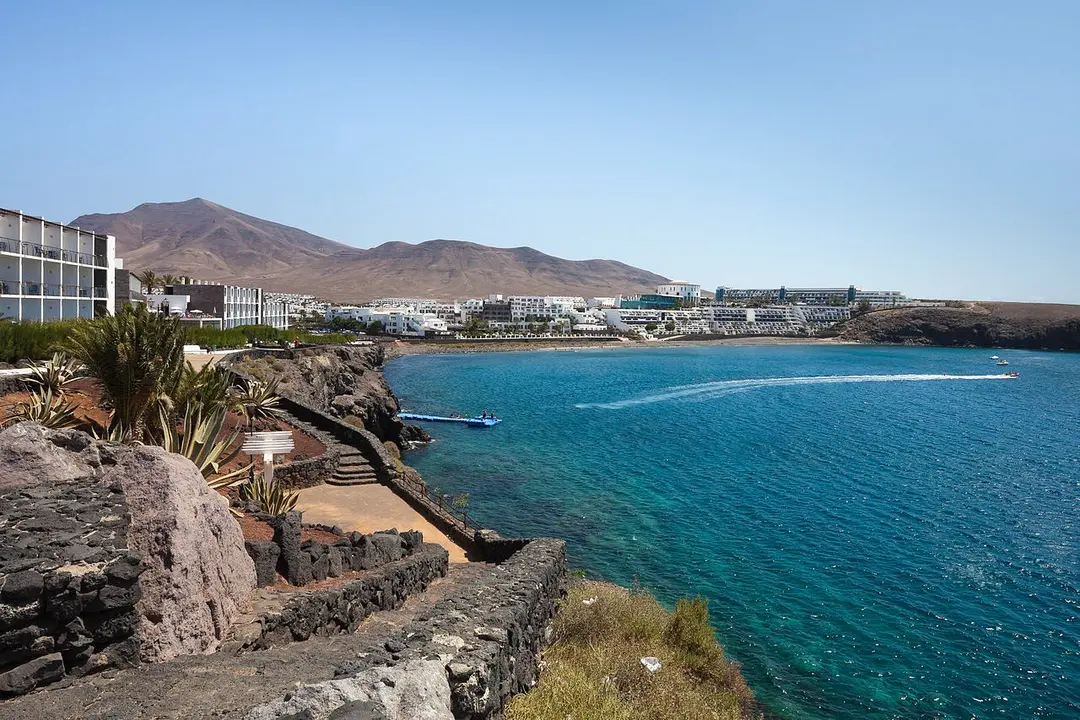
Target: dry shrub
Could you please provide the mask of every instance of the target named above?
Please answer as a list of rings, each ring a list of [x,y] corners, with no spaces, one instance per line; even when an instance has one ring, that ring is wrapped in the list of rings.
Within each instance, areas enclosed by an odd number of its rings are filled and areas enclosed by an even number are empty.
[[[582,582],[574,586],[553,625],[552,644],[544,655],[545,668],[535,689],[511,701],[508,720],[705,720],[741,720],[753,716],[753,698],[735,663],[727,662],[708,622],[707,602],[701,599],[679,601],[674,612],[666,611],[651,595],[604,583]],[[662,668],[651,674],[639,661],[647,655],[659,658]]]
[[[405,469],[401,456],[400,448],[393,441],[384,441],[383,444],[390,455],[398,471],[401,472]]]

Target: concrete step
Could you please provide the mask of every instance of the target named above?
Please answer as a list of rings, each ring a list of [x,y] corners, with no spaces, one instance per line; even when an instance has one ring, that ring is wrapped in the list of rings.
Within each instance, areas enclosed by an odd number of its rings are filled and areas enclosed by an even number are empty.
[[[353,479],[372,478],[376,478],[377,474],[373,471],[365,472],[344,472],[338,471],[332,475],[333,478],[340,479]]]
[[[344,478],[332,477],[326,480],[326,484],[336,486],[352,486],[372,484],[378,484],[378,479],[374,476],[369,477],[349,478]]]

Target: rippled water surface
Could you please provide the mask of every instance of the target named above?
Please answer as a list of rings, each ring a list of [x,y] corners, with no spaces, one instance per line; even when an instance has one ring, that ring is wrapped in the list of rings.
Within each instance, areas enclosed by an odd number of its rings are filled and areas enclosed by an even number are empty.
[[[669,603],[680,595],[707,595],[720,638],[768,709],[781,718],[1080,718],[1080,355],[999,351],[1012,365],[998,369],[987,351],[846,347],[718,347],[409,357],[391,362],[386,373],[405,409],[433,413],[495,411],[506,421],[490,431],[429,424],[436,443],[407,457],[431,485],[471,496],[470,510],[481,523],[508,535],[556,535],[568,540],[572,565],[627,585],[637,579]],[[1017,380],[998,377],[1003,369],[1022,372]]]

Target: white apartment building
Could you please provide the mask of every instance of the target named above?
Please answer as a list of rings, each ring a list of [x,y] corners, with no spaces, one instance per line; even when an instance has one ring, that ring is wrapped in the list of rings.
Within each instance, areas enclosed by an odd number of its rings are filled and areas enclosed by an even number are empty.
[[[701,296],[701,286],[683,281],[673,281],[669,283],[656,286],[656,294],[666,296],[680,298],[684,303],[696,305],[700,302]]]
[[[88,318],[115,312],[115,270],[123,265],[115,256],[115,238],[23,214],[19,211],[0,209],[0,315],[17,321],[40,322],[65,319]]]
[[[613,308],[617,307],[618,301],[618,297],[592,297],[587,302],[587,308]]]
[[[275,300],[269,299],[264,296],[262,302],[260,324],[267,325],[280,330],[287,330],[289,327],[290,317],[289,302],[282,300]]]
[[[328,321],[335,317],[354,319],[367,325],[378,320],[387,334],[408,337],[424,337],[430,334],[445,334],[449,332],[447,321],[433,314],[423,314],[410,307],[382,307],[332,306],[325,312]]]
[[[758,308],[752,308],[721,306],[710,306],[701,308],[703,319],[709,325],[710,331],[716,334],[733,335],[786,335],[799,333],[806,324],[793,306],[782,306]]]
[[[670,332],[676,334],[707,334],[710,330],[709,323],[703,319],[701,308],[679,309],[619,309],[604,309],[607,326],[621,331],[645,331],[647,325],[655,323],[658,332]],[[675,324],[674,330],[666,331],[666,325],[670,322]]]

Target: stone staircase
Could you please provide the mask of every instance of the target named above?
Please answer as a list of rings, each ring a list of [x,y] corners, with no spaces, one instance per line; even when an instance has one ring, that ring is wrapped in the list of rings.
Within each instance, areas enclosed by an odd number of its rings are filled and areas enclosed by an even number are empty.
[[[332,477],[325,482],[330,485],[345,486],[372,484],[378,482],[375,470],[359,451],[352,448],[345,447],[340,455],[338,466]]]

